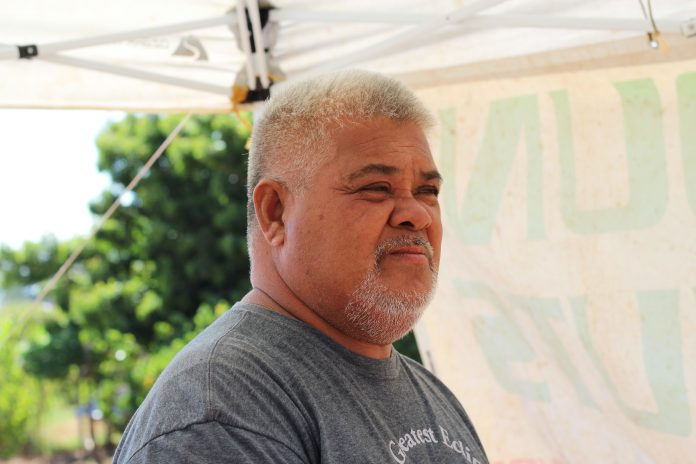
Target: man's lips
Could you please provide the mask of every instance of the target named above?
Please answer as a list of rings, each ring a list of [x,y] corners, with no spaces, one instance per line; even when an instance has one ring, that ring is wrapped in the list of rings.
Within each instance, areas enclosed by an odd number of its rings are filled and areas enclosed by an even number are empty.
[[[427,252],[423,247],[419,246],[406,246],[402,247],[399,247],[390,251],[389,254],[404,255],[423,255],[427,257]]]
[[[426,238],[414,236],[414,237],[404,236],[385,240],[379,244],[375,251],[375,262],[378,266],[382,260],[388,258],[396,260],[404,264],[420,265],[425,264],[434,270],[433,263],[433,250]]]
[[[389,251],[388,256],[403,262],[407,262],[411,264],[418,265],[423,264],[430,265],[430,259],[427,252],[423,246],[402,246]]]

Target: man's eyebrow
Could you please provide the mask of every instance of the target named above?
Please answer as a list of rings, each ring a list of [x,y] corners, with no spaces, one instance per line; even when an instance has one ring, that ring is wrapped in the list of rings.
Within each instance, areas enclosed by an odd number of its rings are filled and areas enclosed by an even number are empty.
[[[382,164],[369,164],[352,173],[347,177],[348,181],[352,181],[368,175],[377,173],[387,175],[395,174],[401,171],[400,169],[394,166]],[[421,171],[421,176],[425,181],[436,180],[442,182],[443,178],[437,170],[433,170],[429,171]]]
[[[433,171],[421,172],[421,177],[425,180],[437,180],[441,182],[444,180],[441,174],[436,170],[431,170]]]
[[[368,164],[350,174],[347,178],[348,181],[353,181],[361,177],[376,173],[381,174],[389,175],[394,174],[399,172],[401,170],[393,166],[382,164]]]

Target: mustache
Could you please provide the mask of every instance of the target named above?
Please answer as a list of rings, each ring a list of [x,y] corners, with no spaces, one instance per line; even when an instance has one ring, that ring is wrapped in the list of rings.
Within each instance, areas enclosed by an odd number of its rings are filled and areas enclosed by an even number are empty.
[[[374,253],[376,263],[378,264],[390,253],[396,249],[408,246],[420,246],[425,250],[431,269],[433,266],[433,249],[428,240],[419,236],[401,236],[396,238],[387,239],[379,243]]]

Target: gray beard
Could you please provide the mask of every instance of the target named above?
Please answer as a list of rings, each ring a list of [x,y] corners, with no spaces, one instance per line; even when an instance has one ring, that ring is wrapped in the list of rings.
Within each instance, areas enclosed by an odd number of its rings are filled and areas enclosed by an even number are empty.
[[[382,345],[390,344],[406,335],[416,323],[432,298],[436,284],[437,272],[433,269],[432,283],[428,291],[420,292],[415,290],[401,291],[394,291],[379,282],[379,262],[390,247],[407,244],[402,241],[385,244],[384,249],[376,252],[376,264],[372,271],[367,275],[354,291],[345,309],[345,316],[347,320],[366,342]]]

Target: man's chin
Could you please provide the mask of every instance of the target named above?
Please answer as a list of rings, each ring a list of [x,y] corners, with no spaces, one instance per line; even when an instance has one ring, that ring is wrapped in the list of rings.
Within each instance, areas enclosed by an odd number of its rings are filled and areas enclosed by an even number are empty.
[[[409,300],[415,302],[429,300],[434,288],[434,283],[433,274],[431,272],[426,276],[420,276],[417,278],[406,279],[402,276],[396,276],[392,278],[388,275],[377,278],[376,282],[390,294],[397,295],[408,304],[418,304],[416,303],[408,303]]]
[[[382,345],[390,344],[406,335],[413,327],[424,311],[430,299],[430,291],[422,292],[417,292],[413,290],[401,292],[394,292],[376,284],[371,290],[359,296],[354,297],[346,308],[345,317],[353,337],[365,342]]]
[[[389,345],[405,336],[411,330],[418,320],[423,312],[424,308],[416,312],[398,315],[375,312],[368,316],[364,313],[354,312],[345,314],[347,321],[350,325],[349,331],[352,337],[363,342],[378,345]]]
[[[345,309],[345,320],[348,326],[345,331],[355,338],[365,342],[382,345],[390,344],[407,334],[417,322],[430,300],[435,286],[437,274],[428,268],[422,269],[415,275],[396,271],[387,266],[377,268],[367,275],[354,291]]]

